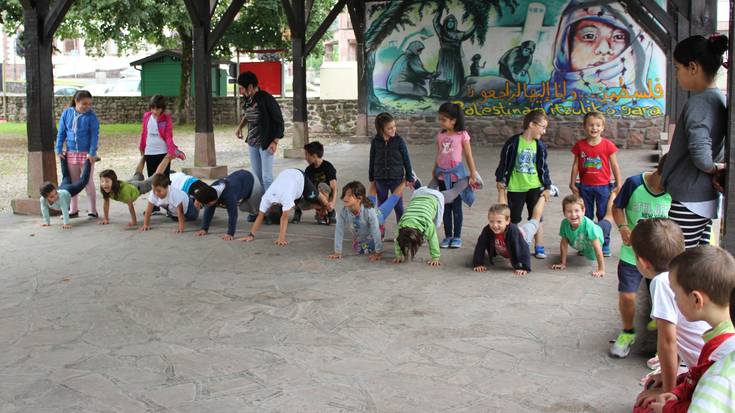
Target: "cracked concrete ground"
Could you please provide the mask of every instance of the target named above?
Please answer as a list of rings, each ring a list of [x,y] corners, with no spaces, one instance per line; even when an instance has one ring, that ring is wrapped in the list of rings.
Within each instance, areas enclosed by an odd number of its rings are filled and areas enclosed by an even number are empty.
[[[56,217],[51,228],[40,228],[40,217],[0,216],[0,412],[617,412],[627,412],[640,388],[637,382],[646,371],[645,356],[639,350],[623,361],[610,358],[606,352],[618,331],[616,257],[606,259],[606,277],[597,280],[588,275],[593,265],[574,255],[566,272],[547,269],[558,258],[559,198],[547,206],[545,244],[551,257],[534,261],[534,272],[518,279],[504,262],[482,275],[469,269],[472,248],[485,220],[486,209],[497,196],[492,182],[500,148],[474,148],[478,166],[488,184],[473,208],[465,210],[464,249],[442,251],[442,266],[435,270],[425,265],[426,246],[420,252],[421,259],[409,264],[369,263],[366,258],[350,255],[337,263],[325,260],[332,249],[333,228],[311,224],[311,215],[306,213],[302,224],[289,226],[290,246],[279,248],[273,245],[277,228],[266,226],[254,244],[220,240],[226,226],[226,213],[218,211],[209,237],[194,238],[195,225],[189,225],[184,235],[173,234],[175,224],[162,217],[154,217],[152,232],[144,233],[124,229],[128,214],[124,205],[113,204],[112,224],[104,228],[82,218],[73,220],[74,229],[63,232]],[[328,146],[326,158],[336,165],[340,182],[367,177],[368,145],[344,144]],[[552,177],[565,195],[571,158],[567,149],[550,151]],[[648,168],[650,150],[626,150],[619,156],[625,177]],[[430,175],[434,147],[410,146],[414,165],[421,178]],[[275,169],[304,165],[300,160],[279,160]],[[237,235],[245,235],[249,226],[241,218]],[[621,242],[616,233],[613,239],[615,255]],[[146,201],[142,197],[135,206],[141,212]],[[396,224],[391,217],[388,232]]]

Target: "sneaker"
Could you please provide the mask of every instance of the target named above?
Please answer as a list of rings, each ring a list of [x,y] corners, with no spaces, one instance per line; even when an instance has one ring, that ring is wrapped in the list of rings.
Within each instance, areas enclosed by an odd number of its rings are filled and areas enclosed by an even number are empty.
[[[559,189],[557,186],[553,185],[551,185],[549,189],[550,195],[553,197],[559,197]]]
[[[381,241],[384,241],[385,239],[385,226],[386,225],[383,224],[379,225],[379,226],[381,237]]]
[[[602,248],[602,252],[604,257],[611,257],[611,250],[609,245],[607,246],[603,245]]]
[[[293,217],[290,222],[293,224],[298,224],[301,222],[302,212],[302,211],[298,209],[296,210],[295,211]]]
[[[654,370],[658,370],[660,367],[660,363],[658,357],[658,355],[656,355],[648,360],[647,360],[646,364],[649,369]]]
[[[145,179],[143,173],[139,172],[135,172],[133,175],[131,180],[134,181],[144,181]]]
[[[247,218],[247,221],[251,223],[256,221],[257,215],[258,214],[249,214]]]
[[[186,160],[186,154],[182,151],[178,149],[177,148],[175,155],[175,157],[183,161]]]
[[[415,172],[412,171],[412,176],[414,184],[413,183],[413,188],[414,190],[419,189],[422,185],[421,181],[420,180],[415,173]]]
[[[534,254],[537,259],[546,259],[547,257],[544,246],[536,246],[535,249],[535,254]]]
[[[79,211],[72,213],[69,214],[69,218],[78,218],[79,216]]]
[[[97,213],[88,213],[87,216],[92,219],[98,219],[99,217]]]
[[[95,162],[99,162],[103,159],[99,156],[95,156]]]
[[[452,238],[449,245],[449,248],[456,249],[461,248],[462,246],[462,242],[461,238],[458,238],[454,237],[456,238]]]
[[[452,238],[445,238],[441,241],[440,246],[440,248],[449,248],[452,241]]]
[[[635,343],[636,335],[635,333],[628,333],[621,331],[616,340],[613,344],[610,350],[610,354],[615,357],[624,358],[628,356],[630,352],[632,345]]]
[[[647,330],[650,331],[657,331],[657,323],[655,319],[651,319],[647,324]]]

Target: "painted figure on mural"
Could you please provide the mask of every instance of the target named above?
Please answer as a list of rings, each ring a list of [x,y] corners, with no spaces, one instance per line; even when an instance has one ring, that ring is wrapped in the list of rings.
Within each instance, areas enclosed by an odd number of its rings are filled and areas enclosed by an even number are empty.
[[[481,56],[480,54],[475,54],[472,58],[472,62],[470,66],[470,76],[471,76],[475,77],[480,76],[480,68],[484,69],[486,65],[486,62],[483,62],[481,66],[480,64]]]
[[[636,91],[646,92],[649,88],[647,82],[648,67],[653,45],[652,41],[615,0],[572,0],[565,9],[560,20],[555,42],[552,81],[561,86],[565,81],[567,92],[575,91],[579,94],[600,94],[616,88],[627,90],[630,98]]]
[[[505,52],[498,62],[499,66],[499,75],[511,82],[516,83],[523,83],[530,84],[531,80],[528,72],[533,61],[533,57],[536,47],[535,42],[528,40],[523,42],[519,45]]]
[[[421,60],[420,56],[425,47],[421,41],[415,40],[410,43],[405,52],[400,55],[395,61],[392,66],[388,77],[386,87],[388,91],[396,94],[423,97],[429,95],[425,86],[427,80],[437,77],[440,73],[433,73],[426,70]]]
[[[441,23],[441,19],[443,12],[443,8],[440,8],[435,15],[433,22],[434,28],[440,41],[440,47],[437,67],[437,71],[440,72],[440,79],[448,81],[450,85],[449,92],[449,96],[456,96],[460,94],[464,85],[465,75],[462,59],[462,54],[461,43],[472,37],[476,29],[474,23],[470,30],[466,31],[458,30],[458,23],[456,17],[450,13]]]

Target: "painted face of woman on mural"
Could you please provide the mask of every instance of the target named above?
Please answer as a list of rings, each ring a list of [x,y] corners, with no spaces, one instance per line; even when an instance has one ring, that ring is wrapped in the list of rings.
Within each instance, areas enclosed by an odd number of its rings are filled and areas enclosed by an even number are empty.
[[[576,71],[591,67],[599,66],[612,60],[619,56],[629,45],[628,33],[622,29],[616,28],[606,23],[593,20],[581,20],[573,30],[570,47],[571,51],[571,69]]]

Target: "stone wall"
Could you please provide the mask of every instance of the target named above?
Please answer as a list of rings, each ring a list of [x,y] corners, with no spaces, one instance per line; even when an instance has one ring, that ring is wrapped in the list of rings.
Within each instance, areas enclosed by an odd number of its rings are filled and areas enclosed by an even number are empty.
[[[330,137],[355,138],[358,110],[356,100],[330,100],[310,99],[308,104],[309,134],[311,138]],[[607,119],[605,135],[611,138],[620,148],[654,147],[664,127],[664,117],[630,119]],[[137,123],[148,108],[148,97],[106,97],[94,97],[94,108],[102,123]],[[522,130],[522,117],[497,118],[487,117],[482,118],[470,117],[467,121],[467,128],[475,143],[486,145],[501,145],[510,136]],[[552,146],[570,146],[584,135],[580,117],[552,117],[549,121],[549,126],[545,140]],[[398,118],[398,133],[412,143],[431,143],[439,129],[435,116],[422,117]],[[213,102],[213,118],[215,124],[234,124],[238,122],[235,97],[214,97]],[[8,120],[22,122],[26,117],[25,96],[8,96]],[[292,107],[290,98],[278,98],[286,125],[287,134],[292,128]],[[71,97],[55,97],[55,115],[57,119],[70,102]],[[374,117],[367,117],[367,134],[374,134]],[[177,99],[171,99],[169,106],[175,107]],[[2,113],[2,102],[0,98],[0,113]],[[358,141],[368,139],[358,136]]]
[[[309,119],[310,136],[341,136],[345,137],[354,136],[356,131],[357,101],[353,100],[330,100],[310,99],[307,107]],[[143,113],[148,110],[148,97],[115,97],[101,96],[94,98],[94,109],[101,123],[139,123]],[[236,124],[239,120],[237,116],[237,103],[235,97],[213,97],[213,120],[215,124]],[[8,96],[8,121],[24,122],[26,118],[25,96]],[[277,98],[283,113],[287,131],[291,129],[292,123],[292,106],[290,98]],[[72,97],[55,97],[55,118],[59,118],[61,113],[70,103]],[[169,102],[169,109],[177,106],[177,98],[172,98]],[[0,114],[3,113],[2,102],[0,98]],[[188,120],[193,123],[193,118]]]

